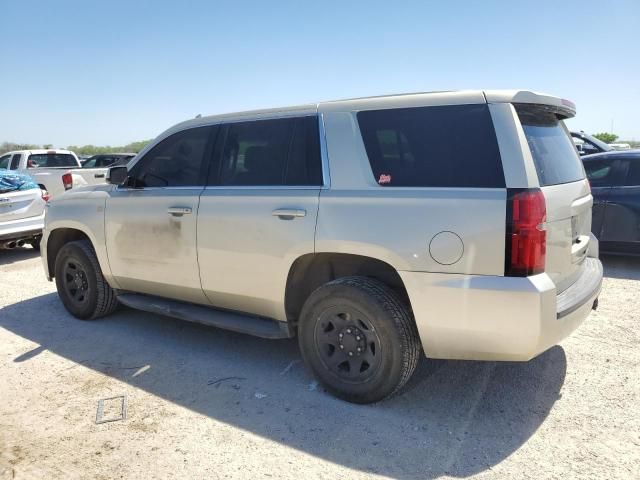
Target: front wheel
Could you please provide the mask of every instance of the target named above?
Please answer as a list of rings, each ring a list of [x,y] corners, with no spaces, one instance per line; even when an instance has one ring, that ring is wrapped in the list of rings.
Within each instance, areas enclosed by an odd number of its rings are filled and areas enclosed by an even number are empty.
[[[320,382],[335,396],[354,403],[374,403],[395,394],[409,379],[416,367],[421,348],[415,323],[408,307],[391,288],[376,280],[364,277],[346,277],[329,282],[313,292],[303,307],[299,325],[299,344],[303,358]]]
[[[103,277],[97,257],[91,243],[86,240],[68,242],[61,248],[56,257],[55,266],[55,277],[57,290],[60,298],[65,307],[71,314],[80,319],[85,320],[95,319],[112,313],[119,305],[114,292]]]

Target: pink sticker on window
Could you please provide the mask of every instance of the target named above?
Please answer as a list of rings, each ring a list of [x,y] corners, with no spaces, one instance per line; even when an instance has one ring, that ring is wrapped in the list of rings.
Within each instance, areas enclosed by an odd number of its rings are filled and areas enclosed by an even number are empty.
[[[387,174],[381,174],[378,181],[379,184],[387,184],[391,182],[391,175]]]

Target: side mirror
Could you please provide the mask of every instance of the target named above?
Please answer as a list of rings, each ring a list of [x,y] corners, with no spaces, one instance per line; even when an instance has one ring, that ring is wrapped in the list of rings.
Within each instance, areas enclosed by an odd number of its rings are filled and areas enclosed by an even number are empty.
[[[116,185],[120,185],[124,183],[127,178],[128,174],[128,170],[126,166],[115,166],[109,168],[107,174],[106,179],[108,183]]]

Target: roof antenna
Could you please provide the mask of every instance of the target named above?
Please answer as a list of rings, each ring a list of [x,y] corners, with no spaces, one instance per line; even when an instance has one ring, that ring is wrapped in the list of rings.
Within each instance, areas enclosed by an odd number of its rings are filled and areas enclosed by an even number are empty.
[[[197,119],[202,118],[202,115],[201,114],[197,114],[195,118]]]

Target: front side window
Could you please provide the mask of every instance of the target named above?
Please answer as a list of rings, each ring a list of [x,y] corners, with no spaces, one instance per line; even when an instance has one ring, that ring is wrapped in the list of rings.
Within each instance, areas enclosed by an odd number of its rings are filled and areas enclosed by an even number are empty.
[[[82,164],[82,168],[95,168],[96,166],[97,161],[98,157],[94,156],[92,157],[91,157]]]
[[[0,157],[0,169],[9,169],[9,167],[11,160],[11,155],[5,155]]]
[[[592,187],[605,187],[612,186],[613,184],[614,162],[610,160],[605,159],[603,160],[593,160],[583,162],[587,177]]]
[[[487,105],[479,104],[423,107],[362,111],[357,114],[358,122],[375,181],[382,187],[453,187],[498,188],[506,186],[495,132]]]
[[[131,186],[138,187],[166,187],[203,186],[206,182],[204,159],[206,148],[212,133],[212,127],[198,127],[176,133],[163,140],[149,151],[132,169],[129,174]]]
[[[212,184],[224,186],[318,186],[322,184],[322,178],[318,133],[317,117],[301,117],[231,123],[226,128],[226,133],[222,147],[217,154],[218,171],[213,172]]]

